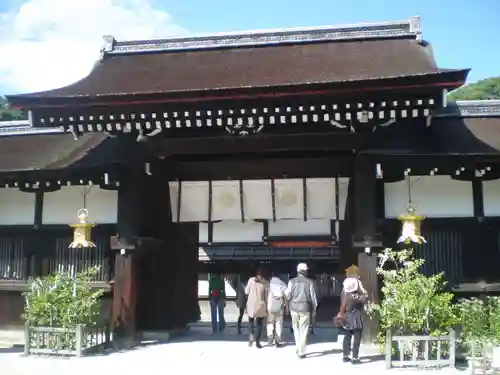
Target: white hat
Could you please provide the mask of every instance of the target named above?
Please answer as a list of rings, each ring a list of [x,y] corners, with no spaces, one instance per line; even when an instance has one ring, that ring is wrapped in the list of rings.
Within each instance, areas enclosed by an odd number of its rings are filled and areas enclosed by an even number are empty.
[[[303,272],[308,270],[308,267],[306,263],[299,263],[297,266],[297,272]]]
[[[357,291],[359,287],[359,284],[357,279],[353,277],[348,277],[350,278],[346,278],[343,283],[343,288],[345,292],[350,293]]]

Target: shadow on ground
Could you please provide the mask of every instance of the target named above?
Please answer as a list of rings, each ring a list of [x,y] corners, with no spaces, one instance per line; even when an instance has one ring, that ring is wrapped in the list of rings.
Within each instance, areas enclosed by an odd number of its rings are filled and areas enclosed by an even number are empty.
[[[242,327],[242,334],[237,334],[236,324],[228,324],[224,332],[215,334],[212,333],[211,324],[207,322],[197,322],[199,323],[192,324],[189,331],[184,335],[172,341],[179,342],[206,341],[229,341],[244,342],[248,341],[249,334],[248,325],[244,324]],[[322,327],[315,329],[315,333],[309,333],[308,341],[310,344],[319,343],[334,343],[338,341],[338,337],[336,334],[336,329],[332,327],[328,328]],[[286,342],[294,342],[293,332],[289,326],[285,326],[283,330],[283,340]],[[267,342],[267,334],[264,332],[262,339],[262,343]]]
[[[11,345],[13,346],[5,347],[0,347],[0,354],[17,353],[23,353],[24,351],[24,346],[22,345]]]

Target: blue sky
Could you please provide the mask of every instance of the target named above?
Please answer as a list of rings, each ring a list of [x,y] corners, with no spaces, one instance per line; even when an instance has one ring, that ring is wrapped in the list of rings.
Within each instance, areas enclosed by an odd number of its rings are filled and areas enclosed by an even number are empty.
[[[424,39],[432,43],[439,66],[445,68],[472,68],[469,78],[469,82],[493,76],[500,76],[500,0],[370,0],[343,1],[337,0],[255,0],[243,2],[224,0],[0,0],[0,92],[16,92],[52,88],[70,83],[85,75],[95,60],[95,55],[85,51],[98,51],[99,47],[88,43],[100,42],[100,34],[109,33],[122,38],[138,39],[150,36],[154,37],[242,30],[382,21],[405,20],[414,15],[420,15]],[[81,47],[73,50],[60,46],[63,42],[71,43],[71,38],[78,39]],[[114,15],[114,20],[108,21],[110,13]],[[61,10],[62,4],[71,8]]]
[[[156,0],[167,9],[177,23],[193,32],[227,31],[260,28],[307,26],[407,19],[415,14],[421,16],[424,39],[432,43],[439,66],[449,68],[473,68],[469,77],[472,81],[496,75],[500,76],[500,0],[355,0],[351,1],[329,0],[310,0],[304,1],[288,0],[254,0],[245,2],[226,0],[213,0],[208,2],[203,0]]]

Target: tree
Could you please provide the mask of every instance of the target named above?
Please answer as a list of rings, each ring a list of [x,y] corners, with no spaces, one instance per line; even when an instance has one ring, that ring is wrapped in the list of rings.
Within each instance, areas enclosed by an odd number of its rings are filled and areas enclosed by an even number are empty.
[[[19,110],[11,109],[5,97],[1,96],[0,97],[0,121],[4,121],[23,120],[27,119],[27,117],[24,111]]]
[[[486,79],[482,80],[475,83],[469,84],[458,89],[449,94],[449,99],[454,100],[483,100],[500,99],[500,77],[493,77]]]

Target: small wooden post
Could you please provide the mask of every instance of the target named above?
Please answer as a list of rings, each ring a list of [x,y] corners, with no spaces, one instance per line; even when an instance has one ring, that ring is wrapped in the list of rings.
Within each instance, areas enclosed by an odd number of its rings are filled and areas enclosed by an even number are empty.
[[[453,367],[455,366],[456,356],[456,333],[454,329],[451,329],[449,333],[450,341],[450,345],[449,352],[450,366]]]
[[[110,326],[111,325],[107,324],[105,326],[105,343],[106,345],[110,343],[111,341],[111,331]]]
[[[25,323],[24,332],[24,354],[25,356],[29,356],[30,352],[30,346],[31,342],[30,337],[30,330],[29,323],[27,322]]]
[[[392,368],[392,333],[390,329],[389,328],[386,332],[385,351],[385,359],[386,369],[388,369],[388,370]]]
[[[81,357],[82,356],[83,346],[83,330],[81,324],[78,324],[76,327],[76,355],[77,357]]]

